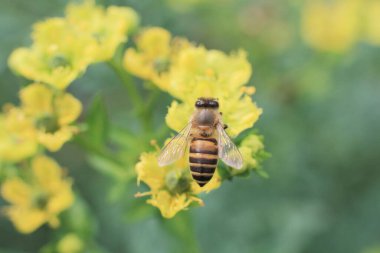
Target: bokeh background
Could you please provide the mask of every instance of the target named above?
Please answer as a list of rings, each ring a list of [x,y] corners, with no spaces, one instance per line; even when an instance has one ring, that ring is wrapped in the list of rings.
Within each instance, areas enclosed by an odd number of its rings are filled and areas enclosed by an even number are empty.
[[[123,189],[124,198],[111,202],[109,189],[116,183],[92,168],[85,158],[85,154],[74,144],[67,144],[55,157],[75,180],[74,188],[79,191],[91,214],[91,224],[95,239],[104,252],[166,252],[197,252],[318,253],[323,252],[346,253],[380,253],[380,28],[380,10],[377,17],[374,1],[361,1],[360,14],[350,10],[341,10],[330,1],[324,10],[314,1],[278,0],[104,0],[97,3],[132,6],[139,13],[144,26],[162,26],[176,35],[185,36],[208,47],[227,51],[242,48],[248,52],[254,71],[251,83],[258,89],[253,99],[265,110],[256,127],[265,138],[266,149],[273,155],[263,165],[271,178],[264,179],[256,175],[226,183],[218,190],[204,196],[206,207],[189,209],[190,222],[182,223],[191,226],[192,234],[186,234],[189,228],[181,229],[181,215],[169,222],[162,220],[153,208],[135,211],[131,216],[128,206],[137,188]],[[67,1],[21,0],[0,0],[0,105],[10,102],[17,103],[17,93],[22,82],[20,78],[12,74],[7,65],[7,58],[14,48],[30,44],[31,24],[44,18],[62,15]],[[122,87],[109,68],[100,64],[90,67],[85,76],[75,81],[70,89],[85,105],[101,92],[111,119],[122,125],[132,124],[126,112],[130,104],[123,96]],[[37,252],[53,239],[52,231],[46,226],[31,235],[20,235],[4,216],[0,220],[0,253]],[[172,99],[161,93],[160,103],[153,113],[155,121],[163,122],[167,107]]]

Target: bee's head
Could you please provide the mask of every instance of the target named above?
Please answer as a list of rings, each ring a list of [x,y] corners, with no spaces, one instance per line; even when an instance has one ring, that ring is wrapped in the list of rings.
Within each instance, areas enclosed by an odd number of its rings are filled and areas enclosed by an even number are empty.
[[[215,109],[219,108],[219,106],[218,99],[214,98],[206,98],[200,97],[202,98],[198,98],[195,104],[195,107],[198,108],[211,108]]]

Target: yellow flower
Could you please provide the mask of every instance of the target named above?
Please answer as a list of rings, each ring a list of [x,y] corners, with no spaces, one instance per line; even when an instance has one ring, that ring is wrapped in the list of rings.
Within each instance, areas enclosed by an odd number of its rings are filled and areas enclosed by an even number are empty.
[[[167,125],[178,132],[187,124],[194,110],[195,101],[200,97],[213,97],[219,99],[220,109],[223,114],[223,122],[229,125],[228,131],[230,135],[235,136],[254,125],[262,112],[251,99],[250,95],[255,92],[255,88],[245,86],[251,75],[252,71],[245,52],[239,51],[228,55],[218,50],[208,50],[202,46],[196,46],[184,40],[178,39],[174,41],[166,30],[159,28],[151,28],[145,30],[136,41],[137,49],[128,49],[125,54],[124,63],[127,70],[138,76],[151,81],[161,89],[180,101],[173,101],[168,111],[166,118]],[[149,195],[150,199],[146,201],[159,209],[163,217],[170,218],[180,211],[186,209],[194,202],[202,205],[203,201],[195,196],[200,193],[209,191],[219,187],[221,183],[221,178],[217,171],[209,183],[204,187],[200,187],[196,182],[192,180],[186,155],[181,159],[170,165],[162,168],[158,166],[157,153],[143,153],[135,168],[138,176],[138,182],[143,181],[150,188],[149,192],[136,194],[139,196]],[[252,140],[247,140],[248,145],[244,151],[247,155],[251,155],[247,160],[247,166],[252,164],[254,154]]]
[[[141,32],[136,41],[137,49],[129,48],[126,52],[124,58],[124,67],[133,74],[147,80],[151,81],[163,89],[165,89],[168,81],[167,78],[167,72],[175,60],[178,51],[189,46],[190,44],[187,40],[178,38],[172,39],[171,34],[165,29],[158,27],[150,27],[152,28],[147,28]]]
[[[78,253],[83,252],[84,246],[83,242],[82,241],[77,235],[73,233],[68,233],[70,234],[67,234],[59,241],[57,245],[57,249],[58,253]]]
[[[32,37],[35,43],[29,48],[20,48],[15,50],[11,55],[9,59],[9,65],[14,71],[27,78],[34,81],[46,83],[58,89],[64,89],[75,79],[86,70],[87,66],[93,61],[91,54],[94,46],[93,42],[88,36],[84,36],[68,24],[65,19],[59,18],[52,18],[34,25]]]
[[[380,45],[380,1],[378,0],[369,0],[371,1],[367,1],[364,5],[364,11],[363,16],[365,21],[364,22],[364,31],[365,39],[366,39],[372,44],[376,45]]]
[[[138,182],[144,182],[150,189],[148,193],[137,194],[137,196],[142,196],[149,195],[152,197],[146,202],[160,209],[159,210],[164,218],[171,218],[180,211],[188,208],[191,203],[195,202],[203,206],[203,201],[195,196],[202,192],[208,192],[219,187],[221,180],[217,171],[211,181],[202,188],[191,179],[189,168],[189,164],[186,156],[171,165],[163,167],[158,167],[157,153],[153,152],[154,153],[143,153],[140,158],[140,162],[135,167],[138,177]]]
[[[38,147],[37,136],[33,124],[25,115],[19,108],[11,107],[6,111],[4,115],[0,115],[0,161],[17,162],[31,156],[36,153]]]
[[[111,6],[105,9],[101,6],[97,6],[93,0],[87,0],[79,4],[69,4],[66,10],[66,17],[69,23],[75,27],[82,34],[86,34],[94,41],[95,47],[93,53],[96,61],[101,61],[108,60],[112,58],[119,44],[127,40],[127,34],[138,25],[139,19],[137,14],[133,9],[126,7],[121,7]]]
[[[20,92],[21,106],[27,116],[33,118],[37,132],[38,141],[48,149],[51,151],[56,151],[60,149],[64,143],[71,139],[72,135],[77,132],[77,128],[70,125],[72,123],[77,119],[81,112],[82,108],[80,101],[75,98],[71,95],[67,93],[63,93],[59,91],[55,92],[50,88],[42,84],[35,83],[23,88]]]
[[[251,67],[246,58],[246,54],[242,51],[229,55],[217,50],[208,50],[203,47],[190,47],[180,51],[176,63],[171,68],[169,74],[169,81],[166,91],[175,97],[182,101],[182,104],[174,101],[170,107],[167,114],[166,119],[168,126],[177,131],[181,129],[185,126],[194,110],[194,103],[198,97],[214,97],[219,99],[220,111],[223,112],[223,121],[230,127],[228,131],[234,137],[244,130],[250,128],[258,119],[262,112],[246,93],[246,89],[242,89],[251,76]]]
[[[304,40],[313,47],[320,50],[338,52],[343,52],[351,48],[358,39],[359,31],[359,14],[358,12],[360,0],[338,0],[328,1],[320,0],[318,1],[309,1],[305,6],[303,10],[302,33]]]
[[[31,173],[30,180],[26,181],[23,179],[16,177],[8,179],[4,182],[1,188],[1,193],[4,199],[12,205],[5,208],[6,214],[21,233],[31,233],[46,222],[53,227],[57,227],[59,223],[58,215],[63,211],[71,206],[73,202],[73,193],[71,187],[71,180],[63,179],[63,171],[55,161],[50,158],[43,156],[37,156],[32,161],[30,171],[26,172]]]
[[[198,96],[212,96],[221,98],[230,96],[231,92],[234,94],[239,91],[243,85],[247,83],[251,75],[252,71],[245,52],[241,51],[229,55],[217,50],[208,50],[202,46],[197,47],[193,46],[184,49],[179,52],[177,57],[177,61],[170,70],[170,82],[166,91],[175,97],[185,101],[190,101],[194,102]],[[188,94],[192,94],[191,98]]]

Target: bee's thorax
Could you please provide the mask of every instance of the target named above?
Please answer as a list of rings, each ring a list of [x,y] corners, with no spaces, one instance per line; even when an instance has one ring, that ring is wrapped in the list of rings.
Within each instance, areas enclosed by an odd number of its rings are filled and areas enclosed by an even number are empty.
[[[193,119],[193,124],[197,126],[215,126],[217,119],[218,111],[214,109],[197,109],[195,113]]]

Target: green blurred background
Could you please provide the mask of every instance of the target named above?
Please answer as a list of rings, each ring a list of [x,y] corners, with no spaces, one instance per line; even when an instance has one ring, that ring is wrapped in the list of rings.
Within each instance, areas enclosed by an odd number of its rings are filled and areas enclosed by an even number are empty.
[[[265,111],[256,126],[265,137],[266,148],[273,156],[263,164],[270,176],[268,180],[255,175],[247,179],[235,178],[233,182],[226,182],[220,189],[203,196],[206,204],[204,208],[192,208],[189,212],[199,252],[316,253],[324,252],[345,253],[380,252],[380,48],[360,41],[348,50],[338,53],[320,52],[309,47],[301,38],[301,13],[303,1],[287,0],[203,0],[103,0],[98,3],[132,6],[139,13],[144,26],[162,26],[176,35],[185,36],[210,48],[228,51],[240,48],[247,50],[254,70],[251,82],[257,89],[254,99]],[[107,190],[115,183],[89,166],[82,151],[75,144],[69,144],[55,157],[75,180],[74,187],[81,195],[90,210],[95,239],[105,252],[183,252],[187,246],[178,234],[178,228],[172,232],[156,212],[141,219],[128,219],[128,206],[137,188],[124,190],[122,201],[111,202]],[[0,105],[10,102],[17,103],[17,92],[23,81],[11,73],[7,65],[7,58],[14,48],[30,44],[31,24],[44,18],[62,15],[67,1],[19,0],[0,0]],[[121,125],[131,124],[128,117],[129,102],[124,99],[123,88],[111,70],[103,65],[90,66],[89,71],[69,88],[87,106],[96,93],[101,93],[105,100],[110,117]],[[27,236],[19,234],[3,216],[0,220],[0,252],[36,252],[53,238],[52,231],[46,226]],[[171,98],[163,94],[154,113],[154,121],[162,123]]]

